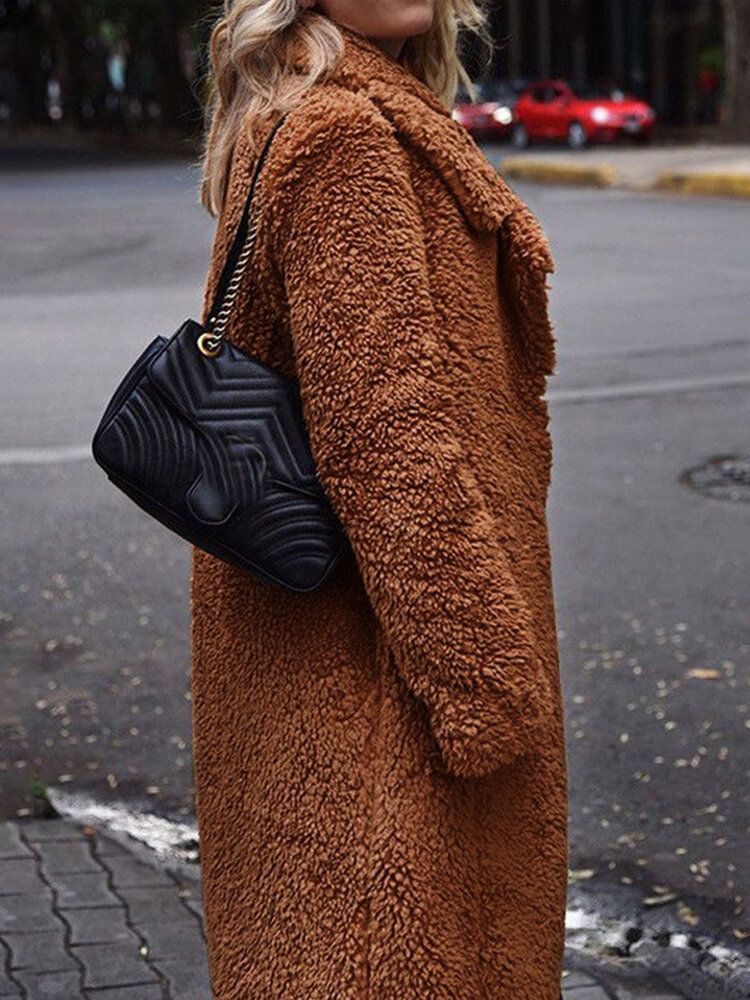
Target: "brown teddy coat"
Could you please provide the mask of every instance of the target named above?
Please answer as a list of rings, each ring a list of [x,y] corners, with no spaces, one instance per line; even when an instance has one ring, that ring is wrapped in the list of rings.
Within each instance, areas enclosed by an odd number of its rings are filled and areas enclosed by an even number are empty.
[[[332,78],[315,87],[279,130],[262,173],[258,243],[229,335],[237,345],[299,381],[320,477],[353,547],[321,590],[300,596],[269,586],[195,549],[192,578],[194,727],[201,848],[210,963],[216,1000],[558,1000],[563,946],[566,878],[566,769],[545,507],[551,463],[544,385],[554,366],[554,342],[547,314],[546,275],[553,265],[540,227],[433,93],[404,67],[368,41],[346,30],[344,59]],[[237,146],[206,291],[208,303],[245,197],[256,148],[248,130]]]

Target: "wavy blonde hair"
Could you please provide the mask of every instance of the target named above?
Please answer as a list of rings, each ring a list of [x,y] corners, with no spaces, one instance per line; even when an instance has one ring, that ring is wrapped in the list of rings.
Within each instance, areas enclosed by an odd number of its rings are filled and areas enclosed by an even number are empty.
[[[201,201],[211,214],[219,215],[224,199],[232,153],[244,119],[259,120],[295,107],[311,87],[332,73],[344,51],[343,34],[332,20],[312,8],[302,8],[297,0],[225,0],[225,11],[215,25],[211,34],[208,118],[202,166]],[[451,107],[460,81],[473,93],[472,84],[458,54],[458,35],[465,28],[491,45],[480,0],[437,0],[433,25],[425,34],[407,39],[399,60]],[[308,71],[303,74],[292,66],[300,45],[306,50]]]

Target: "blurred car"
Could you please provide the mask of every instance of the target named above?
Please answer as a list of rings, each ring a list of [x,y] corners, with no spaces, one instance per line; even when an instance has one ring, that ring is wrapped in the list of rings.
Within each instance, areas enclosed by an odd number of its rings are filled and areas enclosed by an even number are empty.
[[[534,83],[521,93],[515,106],[515,122],[512,133],[512,142],[515,148],[525,148],[533,140],[564,140],[571,149],[580,149],[591,143],[611,142],[624,137],[647,143],[652,137],[656,121],[656,112],[648,103],[617,89],[589,90],[576,94],[566,82],[561,80],[547,80]]]
[[[513,126],[514,116],[513,111],[517,96],[510,85],[500,80],[487,80],[476,83],[477,100],[473,102],[464,90],[459,91],[458,99],[453,111],[453,118],[463,124],[475,139],[506,139],[510,134]]]

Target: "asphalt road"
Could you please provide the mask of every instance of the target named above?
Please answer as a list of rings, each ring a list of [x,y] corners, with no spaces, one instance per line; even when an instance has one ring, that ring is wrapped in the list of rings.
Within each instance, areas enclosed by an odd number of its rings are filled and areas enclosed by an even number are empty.
[[[750,204],[561,188],[519,189],[546,226],[558,264],[552,298],[561,362],[550,388],[555,451],[550,512],[570,759],[571,857],[575,889],[600,893],[622,912],[659,907],[687,931],[723,927],[727,942],[740,946],[750,916],[745,897],[749,865],[747,753],[750,706],[748,687],[748,486],[737,482],[732,501],[706,497],[681,481],[684,472],[715,456],[748,454],[750,351],[747,262],[750,257]],[[5,172],[0,183],[0,269],[3,275],[0,383],[0,814],[31,808],[34,785],[83,790],[102,802],[125,800],[178,818],[192,813],[188,683],[188,549],[119,496],[87,456],[92,430],[118,378],[152,334],[169,332],[198,309],[213,225],[197,205],[195,169],[179,164],[66,164]]]

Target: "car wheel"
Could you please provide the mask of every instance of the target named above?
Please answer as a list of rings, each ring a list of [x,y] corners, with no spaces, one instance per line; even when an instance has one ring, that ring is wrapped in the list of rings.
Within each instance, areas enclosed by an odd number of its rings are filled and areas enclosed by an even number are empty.
[[[511,144],[514,149],[521,150],[528,148],[530,142],[528,133],[524,125],[518,122],[514,127],[511,136]]]
[[[572,121],[568,127],[567,134],[567,143],[570,149],[584,149],[588,144],[588,135],[582,123],[578,121]]]

